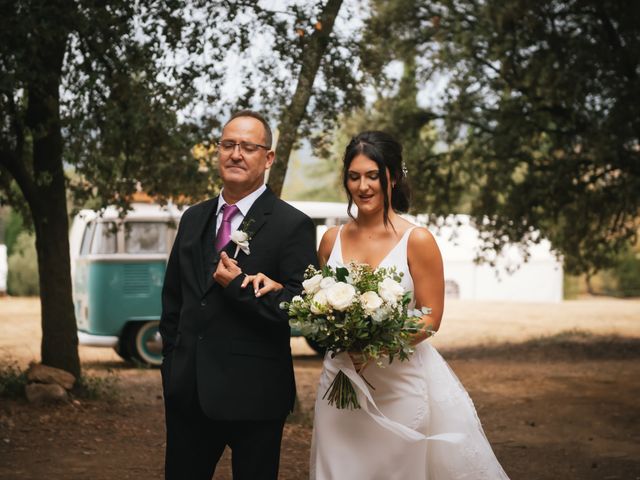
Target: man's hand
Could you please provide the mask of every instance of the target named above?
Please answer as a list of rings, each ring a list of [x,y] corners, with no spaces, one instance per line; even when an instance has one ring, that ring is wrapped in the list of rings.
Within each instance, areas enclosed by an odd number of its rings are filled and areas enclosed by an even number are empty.
[[[213,275],[214,280],[223,287],[227,287],[232,280],[242,273],[242,270],[237,265],[237,261],[229,257],[226,252],[221,252],[219,261],[216,270]]]

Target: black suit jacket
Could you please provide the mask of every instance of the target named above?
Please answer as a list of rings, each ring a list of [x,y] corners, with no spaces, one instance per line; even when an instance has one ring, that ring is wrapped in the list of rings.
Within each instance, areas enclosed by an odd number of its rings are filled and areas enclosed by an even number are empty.
[[[318,264],[315,249],[315,228],[310,218],[278,198],[268,188],[252,205],[242,224],[251,236],[249,256],[239,252],[236,258],[244,273],[251,274],[261,272],[284,285],[285,289],[256,298],[252,287],[240,288],[244,275],[237,277],[225,289],[207,276],[204,250],[215,246],[204,244],[204,230],[211,216],[215,215],[218,197],[190,207],[182,217],[167,266],[162,295],[163,310],[160,322],[164,359],[162,367],[163,385],[167,408],[191,408],[195,393],[205,414],[216,421],[283,419],[292,409],[295,397],[295,384],[290,346],[290,331],[287,314],[279,305],[300,293],[304,272],[309,264]],[[235,251],[235,245],[232,241],[226,248],[231,257]]]

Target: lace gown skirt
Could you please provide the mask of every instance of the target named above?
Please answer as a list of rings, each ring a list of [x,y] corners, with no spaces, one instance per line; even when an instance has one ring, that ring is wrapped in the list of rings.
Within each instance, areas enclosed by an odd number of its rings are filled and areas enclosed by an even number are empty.
[[[506,475],[496,459],[484,434],[470,397],[443,359],[429,343],[423,342],[417,346],[416,351],[409,361],[401,362],[397,359],[381,368],[371,364],[364,370],[364,377],[376,390],[359,380],[347,355],[341,354],[332,359],[328,353],[325,358],[317,396],[311,460],[311,478],[319,480],[384,480],[507,479]],[[322,398],[339,369],[353,379],[362,409],[357,410],[340,410],[330,405]]]

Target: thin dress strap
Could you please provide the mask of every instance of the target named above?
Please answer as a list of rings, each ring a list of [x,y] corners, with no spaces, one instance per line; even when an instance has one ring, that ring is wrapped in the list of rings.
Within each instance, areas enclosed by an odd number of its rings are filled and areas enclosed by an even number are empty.
[[[401,238],[396,244],[379,263],[379,266],[391,265],[395,265],[399,268],[403,268],[408,265],[408,241],[411,231],[416,228],[415,226],[407,229]]]
[[[380,266],[388,267],[391,266],[395,266],[398,272],[403,274],[401,285],[408,291],[413,291],[414,285],[409,268],[408,261],[408,242],[411,233],[416,227],[409,227],[403,236],[393,249],[388,254],[383,261],[381,261]]]
[[[341,232],[344,225],[340,225],[329,257],[327,261],[327,265],[333,266],[340,265],[340,266],[344,264],[342,257],[341,238]]]

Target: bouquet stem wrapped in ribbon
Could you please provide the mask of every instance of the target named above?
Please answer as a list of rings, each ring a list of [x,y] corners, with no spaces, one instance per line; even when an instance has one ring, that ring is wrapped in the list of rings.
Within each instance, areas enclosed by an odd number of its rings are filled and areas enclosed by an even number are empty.
[[[422,316],[430,313],[430,309],[425,307],[421,310],[409,309],[413,293],[404,290],[400,283],[402,274],[397,272],[395,267],[374,269],[366,264],[351,263],[347,266],[334,268],[326,266],[319,270],[310,265],[305,273],[304,290],[301,296],[295,296],[290,303],[283,303],[281,307],[288,310],[291,326],[297,329],[305,336],[330,351],[332,356],[345,352],[360,352],[365,361],[375,361],[382,367],[381,357],[388,356],[390,363],[396,356],[401,360],[407,360],[413,352],[411,341],[415,333],[422,329],[420,322]],[[360,409],[356,393],[350,380],[343,372],[339,371],[324,396],[330,404],[340,409]]]
[[[355,390],[349,378],[340,370],[339,370],[329,387],[323,396],[323,399],[327,399],[328,403],[335,406],[340,409],[359,409],[360,407]]]

